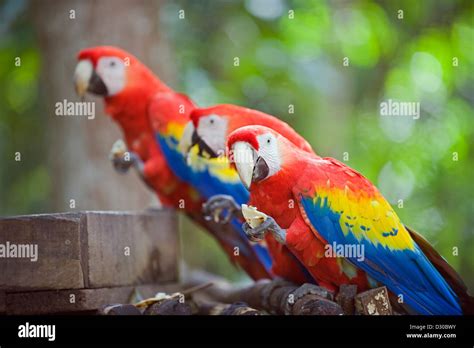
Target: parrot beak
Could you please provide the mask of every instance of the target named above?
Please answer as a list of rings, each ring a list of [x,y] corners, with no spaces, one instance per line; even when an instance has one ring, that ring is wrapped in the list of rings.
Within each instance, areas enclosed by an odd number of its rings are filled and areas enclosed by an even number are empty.
[[[266,178],[269,174],[269,167],[267,163],[264,159],[263,157],[259,156],[256,161],[253,171],[252,178],[253,182],[257,182],[262,180]]]
[[[196,129],[194,129],[191,139],[191,144],[188,150],[189,151],[193,146],[198,145],[198,155],[204,158],[203,154],[204,152],[208,155],[207,157],[211,158],[215,158],[219,157],[219,156],[198,134]]]
[[[240,178],[245,187],[249,189],[252,183],[260,181],[266,178],[269,173],[269,168],[265,160],[260,156],[257,153],[248,143],[242,142],[236,142],[233,147],[233,154],[234,162]]]
[[[77,65],[75,70],[74,77],[74,81],[76,93],[81,97],[83,97],[87,91],[89,85],[89,81],[92,75],[93,71],[92,63],[88,60],[81,60]]]
[[[105,84],[99,76],[95,71],[90,60],[80,60],[76,67],[74,75],[74,81],[76,93],[81,97],[83,97],[87,91],[98,95],[105,96],[108,94],[107,88]]]
[[[194,135],[195,129],[193,124],[190,120],[186,125],[184,129],[183,133],[178,145],[178,148],[181,153],[186,156],[194,145],[192,141],[193,133]]]

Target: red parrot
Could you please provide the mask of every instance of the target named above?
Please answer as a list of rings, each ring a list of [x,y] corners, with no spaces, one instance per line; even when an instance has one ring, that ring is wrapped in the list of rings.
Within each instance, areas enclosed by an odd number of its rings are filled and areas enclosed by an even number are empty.
[[[208,161],[208,159],[199,159],[198,154],[212,158],[216,158],[220,155],[225,155],[226,142],[227,136],[234,130],[246,125],[264,125],[280,132],[300,149],[309,152],[313,151],[309,143],[286,123],[275,117],[259,111],[230,104],[223,104],[205,108],[194,109],[190,116],[191,120],[188,124],[180,142],[181,151],[188,151],[189,161],[199,168],[202,161]],[[307,271],[301,271],[301,266],[285,246],[275,240],[269,233],[265,238],[265,242],[272,257],[272,273],[282,278],[290,280],[298,284],[309,282],[314,283],[314,279],[308,276]],[[220,179],[226,187],[226,195],[213,196],[206,204],[205,209],[209,215],[214,215],[214,210],[224,208],[241,218],[240,204],[248,202],[248,191],[244,189],[246,193],[244,197],[240,197],[236,193],[232,183],[224,177]],[[218,160],[234,177],[238,177],[228,161],[225,161],[225,156],[221,156]],[[198,145],[198,149],[193,149],[194,145]]]
[[[251,192],[250,204],[268,216],[261,225],[253,228],[246,222],[243,227],[249,237],[259,241],[268,231],[293,252],[320,284],[335,291],[341,284],[357,284],[358,291],[383,284],[404,303],[406,309],[411,313],[445,315],[462,314],[461,306],[472,304],[472,298],[467,295],[466,287],[454,271],[425,240],[418,246],[419,238],[412,238],[412,234],[401,222],[394,211],[376,188],[361,174],[335,159],[319,157],[310,152],[299,149],[290,141],[272,129],[260,126],[246,126],[235,131],[228,137],[228,151],[243,183]],[[287,202],[295,202],[291,207]]]
[[[208,198],[197,189],[178,176],[171,167],[161,141],[161,130],[180,137],[182,131],[179,127],[189,121],[189,114],[195,107],[194,103],[185,95],[177,93],[167,86],[133,55],[116,47],[100,46],[81,50],[78,55],[79,62],[76,68],[75,75],[76,92],[81,96],[87,92],[103,97],[105,102],[105,111],[121,127],[130,154],[130,163],[136,166],[147,185],[153,189],[164,206],[184,210],[189,217],[210,232],[217,240],[231,259],[238,264],[254,279],[270,278],[267,252],[264,248],[250,244],[239,226],[224,226],[205,220],[201,211],[203,202]],[[168,127],[169,124],[177,124],[177,127]],[[236,254],[236,246],[240,252]]]
[[[227,136],[233,131],[241,127],[249,125],[259,125],[268,127],[277,131],[293,143],[299,148],[305,151],[313,152],[310,144],[290,126],[285,122],[275,117],[259,111],[229,104],[223,104],[204,108],[194,109],[190,115],[191,121],[187,127],[193,130],[193,137],[187,139],[183,136],[182,142],[187,143],[181,146],[189,145],[188,142],[193,141],[192,145],[201,141],[205,146],[204,150],[208,149],[216,155],[225,155],[226,143]]]

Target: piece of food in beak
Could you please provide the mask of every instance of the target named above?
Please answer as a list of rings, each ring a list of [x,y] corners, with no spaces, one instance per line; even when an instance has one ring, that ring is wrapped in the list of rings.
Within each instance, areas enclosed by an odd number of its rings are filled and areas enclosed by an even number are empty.
[[[242,213],[246,221],[251,228],[255,228],[261,225],[268,217],[268,215],[257,210],[256,207],[250,206],[242,203],[241,207]]]

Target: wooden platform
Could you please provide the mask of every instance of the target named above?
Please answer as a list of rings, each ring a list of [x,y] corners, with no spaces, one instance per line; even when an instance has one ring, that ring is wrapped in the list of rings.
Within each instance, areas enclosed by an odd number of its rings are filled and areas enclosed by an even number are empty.
[[[178,262],[179,246],[177,217],[173,212],[164,210],[151,210],[143,212],[85,212],[33,215],[4,218],[0,219],[0,311],[9,314],[37,314],[51,312],[61,312],[93,310],[104,304],[116,302],[125,303],[136,287],[147,285],[148,290],[158,285],[174,283],[178,280]]]

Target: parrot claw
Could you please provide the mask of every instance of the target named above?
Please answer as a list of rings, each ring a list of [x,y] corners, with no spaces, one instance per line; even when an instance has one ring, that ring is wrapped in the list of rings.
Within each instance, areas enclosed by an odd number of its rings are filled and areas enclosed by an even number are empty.
[[[247,222],[243,223],[242,228],[245,233],[251,242],[258,242],[262,240],[263,240],[266,230],[261,230],[262,225],[252,229]]]
[[[123,140],[119,139],[113,145],[109,153],[109,159],[111,160],[115,170],[120,173],[126,173],[130,168],[133,164],[129,157],[131,155],[127,152],[127,148]]]
[[[211,197],[208,201],[203,204],[203,212],[205,219],[209,221],[212,220],[217,223],[221,224],[225,224],[229,223],[232,218],[239,214],[240,208],[232,196],[226,195],[216,195]]]
[[[119,156],[120,158],[127,150],[127,149],[126,145],[122,139],[118,139],[113,144],[109,154],[109,158],[112,159],[115,157]]]
[[[128,161],[123,159],[124,158],[113,158],[112,161],[113,166],[116,172],[117,171],[119,173],[124,174],[128,172],[131,166],[133,166],[133,164],[129,159]]]
[[[269,231],[272,233],[277,241],[285,245],[286,237],[286,230],[282,229],[276,222],[272,217],[268,216],[264,222],[260,225],[254,228],[252,228],[246,221],[242,226],[242,228],[250,240],[256,242],[260,241],[263,239],[266,232]]]
[[[142,175],[143,168],[143,164],[137,155],[133,152],[129,152],[124,142],[120,139],[113,144],[111,151],[110,149],[109,158],[111,160],[115,170],[120,173],[123,174],[129,171],[129,170],[133,165]]]

